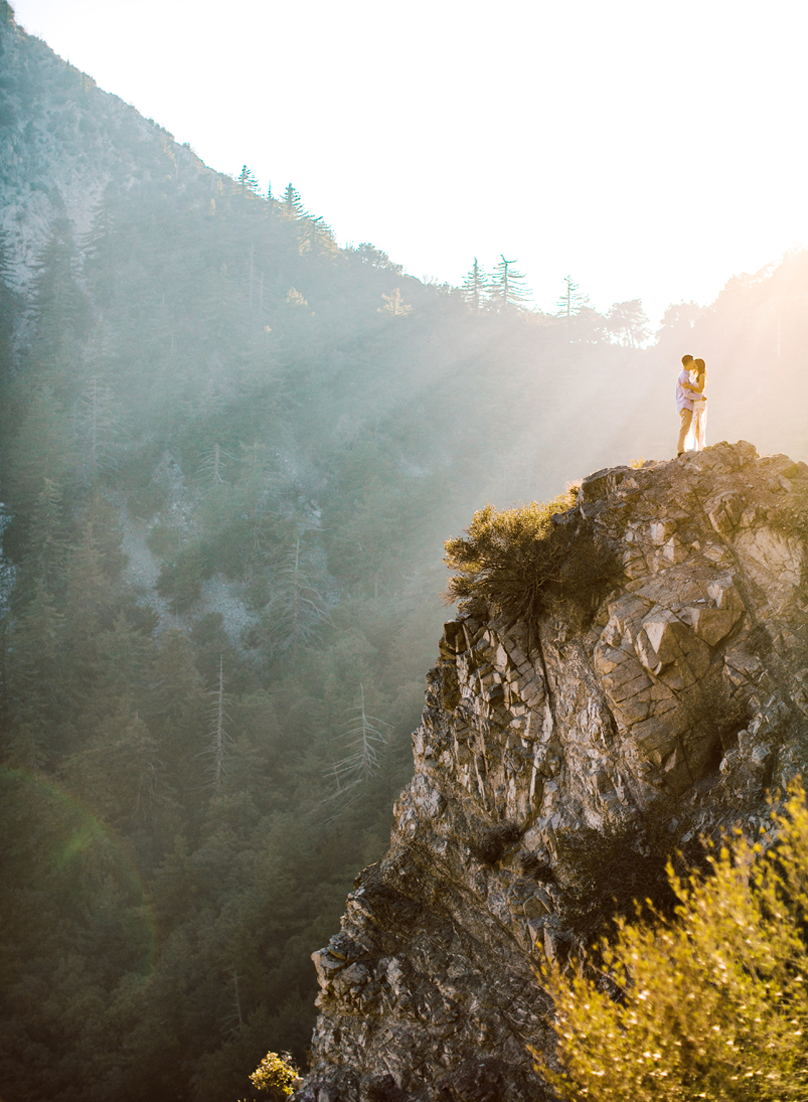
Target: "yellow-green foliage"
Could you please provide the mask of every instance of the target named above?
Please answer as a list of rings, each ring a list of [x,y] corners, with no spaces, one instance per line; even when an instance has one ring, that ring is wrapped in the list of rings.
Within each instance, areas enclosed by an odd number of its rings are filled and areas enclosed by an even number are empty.
[[[574,506],[575,494],[569,491],[549,502],[524,504],[510,510],[498,511],[490,503],[475,513],[466,535],[445,541],[446,565],[457,572],[449,583],[447,594],[450,599],[464,601],[479,598],[501,611],[523,618],[535,615],[540,610],[543,589],[557,576],[560,544],[554,542],[550,517]]]
[[[804,1034],[808,1025],[808,815],[803,791],[793,789],[783,815],[775,816],[781,832],[777,845],[766,853],[738,835],[712,858],[713,875],[705,879],[693,875],[682,881],[669,870],[671,884],[681,901],[674,920],[652,924],[620,922],[615,946],[603,948],[603,974],[564,975],[557,965],[546,965],[543,978],[556,1004],[557,1053],[562,1071],[539,1065],[564,1100],[587,1098],[587,1102],[678,1102],[697,1099],[725,1102],[797,1102],[808,1099],[808,1047]]]
[[[267,1097],[267,1102],[282,1102],[294,1092],[294,1086],[299,1074],[292,1061],[291,1055],[285,1052],[281,1054],[268,1052],[258,1067],[250,1076],[256,1090],[265,1093]]]

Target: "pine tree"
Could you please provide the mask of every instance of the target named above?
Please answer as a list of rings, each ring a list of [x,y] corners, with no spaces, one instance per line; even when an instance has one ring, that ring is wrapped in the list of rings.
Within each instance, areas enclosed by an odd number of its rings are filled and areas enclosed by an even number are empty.
[[[151,670],[155,662],[156,643],[152,635],[158,616],[150,609],[130,609],[116,613],[112,626],[100,632],[98,644],[99,659],[94,692],[105,711],[110,712],[116,707],[138,708],[149,696],[152,690]]]
[[[161,759],[166,765],[168,778],[188,807],[195,804],[207,786],[207,778],[200,755],[201,737],[207,727],[209,701],[194,660],[193,648],[188,636],[173,628],[164,637],[153,668],[149,698],[144,703],[145,721],[158,740]]]
[[[210,741],[204,753],[209,760],[210,785],[217,795],[220,793],[226,772],[226,761],[227,745],[233,741],[224,727],[228,717],[228,703],[224,690],[223,657],[220,655],[217,685],[210,695],[213,699],[211,710]]]
[[[15,603],[25,599],[26,594],[33,589],[37,581],[42,581],[49,592],[56,593],[62,589],[67,558],[67,529],[65,519],[61,486],[49,479],[45,479],[30,520],[25,550],[15,594]]]
[[[60,730],[67,711],[67,694],[63,656],[64,618],[42,577],[34,582],[33,593],[23,612],[9,627],[3,674],[5,701],[11,723],[6,754],[8,761],[34,771],[53,763],[54,755],[61,749]]]
[[[235,457],[223,449],[217,442],[212,449],[206,453],[198,471],[212,487],[225,484],[224,473],[230,461],[235,462]]]
[[[8,458],[4,482],[13,512],[24,520],[32,514],[47,479],[67,489],[75,477],[75,440],[69,432],[70,419],[51,387],[37,387],[32,394],[21,396],[15,424],[10,431],[11,445],[8,449]]]
[[[134,823],[153,824],[161,808],[170,798],[157,742],[139,715],[128,710],[127,701],[100,724],[97,735],[83,748],[72,755],[64,765],[64,777],[69,788],[83,798],[106,823],[124,829],[131,828]]]
[[[288,627],[287,646],[294,653],[312,634],[321,620],[327,616],[325,599],[313,583],[311,571],[301,557],[300,539],[298,536],[285,571],[287,589]]]
[[[12,288],[11,250],[7,232],[0,227],[0,380],[6,378],[10,370],[13,346],[13,336],[15,323],[20,307],[20,298]]]
[[[242,169],[237,180],[240,190],[242,194],[249,192],[257,195],[259,191],[259,184],[257,179],[245,164]]]
[[[319,629],[329,620],[327,599],[320,590],[315,568],[309,556],[301,545],[301,538],[297,536],[276,577],[274,589],[262,617],[263,627],[250,634],[264,639],[269,651],[281,655],[294,655],[305,645],[313,640]]]
[[[336,255],[339,250],[331,228],[321,216],[314,217],[306,216],[299,219],[298,228],[298,249],[299,255],[303,255],[314,250],[332,255]]]
[[[86,664],[88,678],[95,677],[99,630],[112,627],[116,591],[117,573],[105,568],[103,544],[119,535],[112,525],[108,528],[90,513],[85,519],[78,537],[69,550],[65,573],[66,578],[65,609],[69,634],[73,641],[70,657],[71,664],[83,659]],[[121,556],[121,564],[126,560]]]
[[[296,220],[308,217],[307,213],[304,208],[302,202],[299,192],[289,183],[284,191],[281,202],[283,212],[287,218]]]
[[[332,791],[323,806],[332,805],[331,820],[355,798],[357,790],[379,771],[381,764],[381,753],[388,744],[390,725],[368,713],[365,700],[364,684],[360,683],[360,698],[357,710],[350,720],[351,726],[337,738],[345,753],[333,763],[327,774],[332,782]]]
[[[501,258],[494,271],[489,284],[491,304],[500,311],[513,307],[519,307],[528,300],[530,292],[525,285],[525,276],[514,268],[515,260],[507,260],[501,253]]]
[[[110,386],[98,374],[94,374],[80,397],[77,412],[77,425],[81,450],[84,454],[92,478],[100,473],[114,470],[117,465],[117,457],[120,450],[120,432],[122,425],[122,405]]]
[[[32,282],[33,300],[32,313],[36,328],[33,350],[35,358],[63,376],[66,368],[79,360],[78,342],[87,330],[90,318],[89,305],[86,295],[79,285],[77,276],[78,258],[69,221],[65,218],[58,218],[54,223],[51,235],[34,266],[35,275]]]
[[[489,278],[478,264],[477,257],[474,257],[473,264],[466,277],[461,289],[461,293],[465,301],[477,310],[487,301],[489,289]]]
[[[575,316],[585,307],[591,307],[588,297],[580,292],[579,286],[568,274],[564,279],[564,290],[557,304],[557,316],[569,318]]]
[[[120,276],[121,261],[120,252],[120,242],[116,236],[116,224],[114,195],[112,185],[108,185],[94,211],[90,228],[82,242],[84,257],[83,272],[91,283],[96,301],[106,308],[110,305],[114,295],[116,279]]]

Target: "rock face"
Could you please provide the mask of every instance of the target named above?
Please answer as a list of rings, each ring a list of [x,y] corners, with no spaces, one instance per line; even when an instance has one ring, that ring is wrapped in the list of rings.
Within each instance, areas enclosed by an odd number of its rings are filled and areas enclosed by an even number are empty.
[[[781,456],[759,458],[751,444],[721,445],[669,462],[600,471],[582,482],[575,507],[555,523],[576,526],[576,539],[609,548],[624,576],[610,591],[550,604],[537,626],[470,614],[446,625],[437,666],[429,674],[423,723],[413,736],[416,776],[397,801],[390,851],[358,878],[339,932],[314,956],[321,989],[311,1074],[295,1097],[301,1102],[388,1100],[540,1100],[546,1096],[526,1046],[548,1042],[548,1001],[532,972],[540,953],[561,954],[576,934],[569,926],[575,840],[628,834],[662,808],[673,848],[695,833],[739,821],[749,828],[766,828],[765,792],[802,772],[808,726],[808,619],[805,566],[808,549],[808,466]]]

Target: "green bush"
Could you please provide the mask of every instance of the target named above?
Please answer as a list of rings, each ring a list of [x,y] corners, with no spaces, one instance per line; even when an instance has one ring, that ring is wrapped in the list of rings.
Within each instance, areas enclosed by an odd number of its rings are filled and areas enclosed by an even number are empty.
[[[781,836],[769,851],[737,834],[710,858],[712,876],[692,873],[682,879],[669,870],[669,885],[679,901],[673,915],[630,924],[621,918],[614,946],[603,945],[599,967],[565,973],[557,963],[546,963],[542,979],[554,1001],[558,1061],[552,1064],[536,1053],[540,1069],[563,1100],[585,1098],[590,1102],[670,1102],[705,1098],[714,1102],[801,1102],[808,1099],[808,1049],[804,1040],[808,1021],[808,951],[805,944],[808,913],[808,812],[803,791],[792,790],[784,813],[774,815]]]
[[[445,541],[446,565],[457,572],[448,584],[447,597],[464,605],[478,600],[518,619],[535,619],[542,607],[544,592],[551,582],[559,580],[563,545],[551,522],[552,516],[571,508],[575,501],[574,493],[567,492],[546,503],[523,504],[514,509],[499,511],[489,503],[475,514],[465,536]]]
[[[582,610],[592,612],[602,596],[604,586],[611,584],[621,571],[614,550],[603,532],[590,519],[574,514],[553,524],[553,518],[570,510],[575,505],[576,491],[569,490],[548,502],[524,504],[510,510],[498,511],[490,503],[476,513],[465,536],[445,541],[445,563],[457,573],[451,578],[445,595],[448,600],[457,600],[464,609],[486,613],[491,609],[524,622],[535,622],[552,594],[561,599],[573,599]]]

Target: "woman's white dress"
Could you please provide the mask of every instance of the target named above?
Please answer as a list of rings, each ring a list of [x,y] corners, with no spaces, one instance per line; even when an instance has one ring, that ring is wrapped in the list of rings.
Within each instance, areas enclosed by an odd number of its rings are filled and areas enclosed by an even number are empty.
[[[696,451],[702,451],[706,445],[707,407],[707,403],[706,397],[694,403],[694,407],[693,416],[691,424],[695,442],[694,446]]]
[[[707,407],[707,400],[704,396],[694,401],[691,422],[685,442],[685,451],[693,450],[702,451],[706,445]],[[699,379],[691,372],[691,381],[698,385]]]

